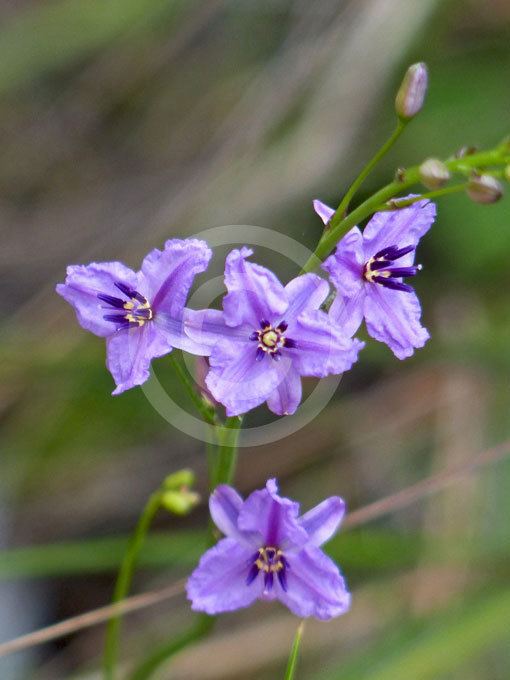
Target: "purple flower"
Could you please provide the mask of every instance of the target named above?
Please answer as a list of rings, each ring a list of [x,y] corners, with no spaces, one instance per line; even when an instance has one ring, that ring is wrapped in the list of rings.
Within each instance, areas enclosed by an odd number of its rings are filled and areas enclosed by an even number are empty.
[[[272,600],[278,599],[299,617],[314,617],[325,620],[341,615],[350,608],[350,595],[336,565],[319,547],[335,533],[344,514],[345,504],[340,497],[330,497],[299,518],[299,504],[279,496],[275,479],[270,479],[264,489],[255,491],[244,501],[232,487],[225,485],[218,486],[210,497],[210,511],[215,524],[226,536],[203,555],[198,566],[187,581],[187,593],[194,610],[215,614],[247,607],[258,599]]]
[[[212,254],[206,243],[195,239],[167,241],[163,250],[154,249],[144,258],[140,272],[135,272],[118,262],[92,263],[86,266],[74,265],[68,267],[65,283],[56,285],[57,292],[74,307],[80,325],[95,334],[107,338],[107,366],[113,376],[117,387],[112,394],[118,394],[148,380],[151,359],[169,353],[174,347],[204,355],[208,350],[191,341],[182,329],[182,322],[184,306],[195,275],[205,270]]]
[[[307,274],[294,279],[284,287],[273,273],[265,268],[245,260],[253,253],[247,248],[231,251],[226,260],[225,281],[228,293],[223,300],[223,312],[217,310],[185,311],[185,329],[193,340],[210,346],[210,370],[206,379],[207,386],[214,398],[225,406],[229,416],[241,414],[267,401],[269,409],[279,415],[287,415],[295,412],[301,400],[301,376],[323,377],[330,374],[337,374],[349,369],[356,360],[363,343],[348,337],[319,308],[329,293],[329,284],[315,274]]]
[[[420,323],[421,307],[413,288],[401,279],[417,275],[422,265],[414,266],[414,253],[420,239],[430,228],[435,218],[436,209],[434,204],[422,199],[408,207],[396,210],[376,213],[369,222],[362,233],[358,227],[351,229],[338,244],[335,252],[323,264],[337,290],[337,295],[330,309],[330,317],[349,335],[355,334],[365,317],[368,333],[374,338],[387,344],[400,360],[412,355],[415,348],[423,347],[429,337],[429,333]],[[326,224],[335,212],[320,201],[314,201],[315,210]]]

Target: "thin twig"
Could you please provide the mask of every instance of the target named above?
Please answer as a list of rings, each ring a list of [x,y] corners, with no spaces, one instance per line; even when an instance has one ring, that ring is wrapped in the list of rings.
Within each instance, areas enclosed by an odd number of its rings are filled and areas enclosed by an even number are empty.
[[[343,528],[353,528],[405,507],[424,497],[439,492],[480,468],[500,461],[510,454],[510,439],[496,446],[483,451],[466,464],[429,477],[397,493],[390,495],[350,513],[344,521]],[[172,598],[184,592],[185,579],[161,589],[130,597],[114,605],[105,606],[0,644],[0,657],[71,634],[78,631],[105,622],[115,614],[127,614]]]
[[[29,634],[24,635],[7,642],[0,644],[0,657],[62,637],[109,620],[113,615],[127,614],[175,597],[184,591],[185,580],[183,579],[164,588],[133,596],[113,605],[107,605],[41,629]]]

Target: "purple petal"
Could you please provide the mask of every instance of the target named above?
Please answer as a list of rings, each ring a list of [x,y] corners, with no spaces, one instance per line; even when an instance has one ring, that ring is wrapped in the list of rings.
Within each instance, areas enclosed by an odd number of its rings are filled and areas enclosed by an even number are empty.
[[[276,371],[276,363],[267,356],[263,357],[261,361],[257,361],[257,344],[249,340],[244,342],[225,339],[213,348],[210,358],[211,369],[206,379],[206,383],[214,398],[225,406],[229,416],[238,415],[254,408],[268,399],[278,383],[278,375]]]
[[[363,236],[358,227],[354,227],[342,238],[338,244],[334,254],[327,258],[321,267],[327,271],[336,289],[342,296],[351,297],[357,294],[363,285],[363,267],[366,261],[363,243]]]
[[[373,284],[369,289],[365,301],[364,312],[368,333],[377,340],[386,343],[399,359],[404,359],[411,356],[416,348],[422,348],[429,338],[429,332],[420,324],[421,312],[421,307],[415,292],[402,292],[389,289]]]
[[[115,395],[119,394],[132,387],[142,384],[149,378],[151,358],[162,356],[170,352],[172,348],[165,336],[157,331],[153,324],[149,323],[139,328],[118,330],[107,339],[107,366],[111,373],[117,386],[113,393]]]
[[[261,538],[261,545],[292,549],[298,548],[305,544],[308,537],[307,533],[298,523],[299,504],[278,495],[275,480],[269,480],[265,489],[255,491],[246,499],[238,517],[238,527],[241,531],[253,533],[257,531]]]
[[[237,521],[240,510],[243,504],[243,500],[239,494],[231,487],[227,485],[219,485],[214,490],[209,499],[209,507],[212,519],[220,531],[228,537],[239,537],[239,531],[237,527]]]
[[[206,612],[211,615],[247,607],[262,595],[263,585],[262,579],[256,579],[248,586],[246,582],[254,549],[243,545],[232,539],[226,538],[219,541],[217,545],[207,551],[202,557],[197,567],[188,580],[186,588],[188,597],[191,601],[193,610]]]
[[[360,326],[363,320],[364,308],[364,302],[366,293],[365,284],[360,287],[358,292],[351,296],[344,296],[338,293],[333,302],[329,310],[329,314],[330,318],[343,334],[350,337],[356,333]]]
[[[317,199],[313,199],[313,206],[315,211],[319,216],[322,220],[324,224],[328,224],[329,221],[334,214],[335,210],[331,208],[321,201]]]
[[[298,316],[304,311],[318,309],[326,299],[329,293],[329,285],[324,279],[314,274],[309,273],[297,277],[290,281],[285,287],[289,302],[289,306],[286,312],[286,316],[290,319]]]
[[[212,309],[198,310],[197,311],[185,308],[184,313],[184,329],[188,337],[198,343],[209,348],[207,354],[211,354],[212,348],[226,337],[231,338],[237,338],[241,340],[245,340],[249,339],[253,331],[251,326],[241,326],[233,328],[226,325],[224,313],[221,311]]]
[[[288,349],[286,354],[291,355],[295,367],[300,375],[322,377],[331,374],[338,374],[350,369],[357,360],[359,351],[364,347],[364,343],[346,336],[328,316],[322,310],[303,313],[292,328],[292,337],[297,343],[296,349]]]
[[[74,307],[78,321],[82,327],[101,337],[106,337],[115,332],[115,325],[102,317],[106,314],[105,303],[98,299],[99,294],[117,297],[119,292],[115,285],[118,280],[135,289],[138,284],[137,274],[120,262],[106,262],[104,263],[92,263],[86,266],[80,265],[73,265],[68,267],[65,283],[56,285],[56,292]]]
[[[299,617],[313,617],[323,620],[327,620],[345,613],[349,609],[351,598],[344,581],[335,563],[318,548],[313,546],[308,546],[296,554],[292,554],[287,557],[289,568],[286,573],[287,579],[287,592],[278,586],[277,598]]]
[[[421,200],[408,207],[392,211],[377,212],[368,223],[363,233],[365,248],[365,260],[367,260],[377,252],[389,246],[394,245],[401,248],[410,245],[416,246],[421,238],[430,228],[435,220],[436,212],[435,204],[426,200]],[[399,261],[399,266],[409,266],[414,260],[414,253],[410,253]]]
[[[310,543],[316,546],[320,546],[331,538],[336,532],[345,513],[345,503],[341,498],[335,496],[325,500],[304,514],[300,519],[301,526],[307,531]]]
[[[145,280],[148,293],[152,308],[155,314],[162,312],[174,319],[180,319],[191,287],[195,276],[207,268],[212,252],[204,241],[193,239],[180,240],[176,239],[166,241],[163,251],[155,249],[146,256],[142,264],[141,273]]]
[[[225,284],[229,293],[223,299],[226,325],[235,326],[250,324],[254,329],[259,327],[260,321],[264,319],[271,321],[276,318],[282,317],[288,306],[287,296],[281,283],[271,271],[257,264],[245,260],[254,252],[246,247],[239,250],[233,250],[227,257],[225,269]]]
[[[297,409],[301,401],[302,393],[301,377],[297,370],[295,369],[291,360],[285,357],[282,361],[278,362],[277,371],[279,378],[279,383],[270,396],[267,401],[267,405],[272,412],[280,416],[293,414]]]

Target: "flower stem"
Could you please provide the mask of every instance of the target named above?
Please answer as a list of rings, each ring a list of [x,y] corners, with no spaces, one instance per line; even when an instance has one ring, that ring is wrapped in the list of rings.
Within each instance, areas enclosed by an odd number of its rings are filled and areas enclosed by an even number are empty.
[[[159,509],[161,501],[161,493],[159,489],[150,496],[140,516],[125,553],[115,586],[112,603],[116,603],[124,599],[128,594],[131,584],[134,571],[143,543],[153,519]],[[103,663],[104,680],[115,680],[115,669],[118,658],[121,615],[114,615],[109,621],[107,627]]]
[[[297,630],[294,638],[285,673],[284,680],[293,680],[295,676],[295,672],[297,667],[298,656],[302,638],[304,630],[305,621],[302,620]]]
[[[213,488],[219,484],[228,484],[232,482],[235,472],[237,461],[237,444],[242,423],[242,417],[235,416],[226,419],[225,424],[216,426],[216,432],[218,441],[217,458],[215,469],[213,473],[212,484]]]
[[[374,211],[377,212],[389,211],[407,207],[424,199],[431,199],[455,193],[466,190],[467,183],[462,183],[418,195],[411,198],[405,199],[396,198],[384,204],[382,204]]]
[[[328,228],[324,233],[312,255],[303,267],[302,272],[309,272],[316,268],[329,254],[347,231],[377,211],[380,206],[403,191],[420,182],[419,166],[414,166],[405,170],[402,177],[389,183],[371,196],[345,217],[337,210],[331,218]],[[488,167],[505,165],[510,162],[509,150],[504,144],[494,149],[458,158],[446,160],[445,164],[451,173],[461,172],[465,173],[466,168],[476,170]]]
[[[408,121],[398,119],[397,125],[393,133],[361,171],[349,188],[338,207],[337,212],[344,216],[346,213],[349,205],[356,192],[369,174],[377,164],[388,152],[396,142],[406,127]]]
[[[176,354],[176,350],[173,350],[168,357],[171,364],[179,379],[185,388],[191,400],[206,423],[210,425],[216,425],[218,421],[216,412],[213,406],[208,404],[202,398],[189,374]]]

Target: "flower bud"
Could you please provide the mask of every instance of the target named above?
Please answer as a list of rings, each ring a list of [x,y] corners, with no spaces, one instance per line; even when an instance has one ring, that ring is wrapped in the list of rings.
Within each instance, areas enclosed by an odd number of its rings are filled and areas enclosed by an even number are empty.
[[[173,514],[181,516],[188,514],[197,506],[200,501],[200,497],[198,493],[183,488],[180,490],[171,490],[164,492],[161,498],[161,503],[164,508]]]
[[[162,486],[166,489],[170,490],[174,490],[179,489],[183,487],[189,487],[193,485],[195,480],[195,475],[193,471],[189,469],[183,469],[167,476],[164,481]]]
[[[506,180],[510,182],[510,165],[507,165],[504,170],[504,176]]]
[[[467,191],[468,196],[475,202],[483,204],[489,204],[497,201],[503,196],[503,188],[500,182],[495,178],[489,175],[473,175],[468,182]]]
[[[438,159],[433,158],[429,158],[420,165],[419,170],[420,179],[423,185],[431,190],[438,189],[445,185],[450,178],[450,172],[444,163]]]
[[[397,114],[401,120],[407,121],[413,118],[422,108],[428,84],[428,72],[425,63],[419,62],[409,67],[404,77],[395,99],[395,106]]]

